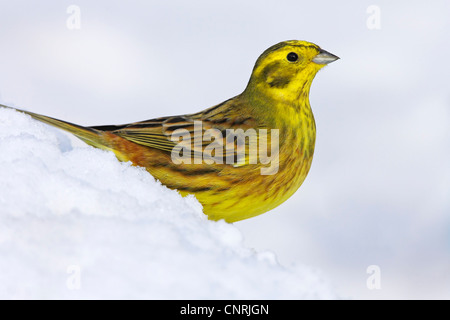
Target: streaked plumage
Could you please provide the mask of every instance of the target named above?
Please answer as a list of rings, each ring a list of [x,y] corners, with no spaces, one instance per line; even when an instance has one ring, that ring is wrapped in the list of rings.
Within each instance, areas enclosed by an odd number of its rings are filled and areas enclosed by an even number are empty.
[[[314,119],[309,102],[309,92],[312,80],[319,69],[338,58],[315,45],[304,41],[286,41],[270,47],[258,58],[246,89],[239,95],[224,102],[198,113],[159,118],[123,125],[115,125],[84,127],[30,112],[21,110],[36,119],[70,132],[90,145],[114,152],[120,161],[130,161],[136,165],[144,167],[156,178],[169,188],[176,189],[183,195],[194,194],[203,205],[205,214],[212,220],[224,219],[229,222],[245,219],[262,213],[272,209],[286,200],[300,187],[310,168],[314,151],[316,129]],[[193,133],[194,129],[194,121],[202,121],[203,131],[212,128],[223,131],[227,129],[279,129],[280,137],[278,172],[272,175],[262,175],[260,171],[262,164],[241,163],[237,164],[174,164],[171,159],[171,152],[176,143],[169,138],[176,129],[185,129]],[[192,156],[197,157],[196,152],[202,152],[193,147]],[[207,145],[203,143],[201,150]],[[224,140],[223,144],[231,143]]]

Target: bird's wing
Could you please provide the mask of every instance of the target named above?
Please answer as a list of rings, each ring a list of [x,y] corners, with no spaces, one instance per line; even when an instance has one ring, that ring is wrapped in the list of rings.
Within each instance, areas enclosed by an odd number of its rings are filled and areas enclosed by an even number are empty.
[[[189,151],[194,159],[205,159],[205,155],[214,155],[216,161],[221,155],[224,163],[230,163],[232,158],[234,166],[248,163],[250,153],[254,154],[257,143],[252,143],[259,137],[256,129],[256,121],[250,117],[240,115],[239,106],[233,98],[206,110],[195,114],[159,118],[118,126],[96,126],[90,128],[106,131],[138,144],[170,153],[182,141],[185,152]],[[248,134],[241,141],[229,134],[231,128],[238,134]],[[218,153],[218,149],[222,149],[222,154]],[[213,146],[215,150],[211,153]]]

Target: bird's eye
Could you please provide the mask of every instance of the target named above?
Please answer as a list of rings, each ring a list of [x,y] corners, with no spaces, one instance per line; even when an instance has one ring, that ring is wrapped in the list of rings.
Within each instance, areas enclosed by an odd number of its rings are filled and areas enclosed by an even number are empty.
[[[294,62],[298,60],[298,55],[294,52],[290,52],[287,56],[287,60],[291,62]]]

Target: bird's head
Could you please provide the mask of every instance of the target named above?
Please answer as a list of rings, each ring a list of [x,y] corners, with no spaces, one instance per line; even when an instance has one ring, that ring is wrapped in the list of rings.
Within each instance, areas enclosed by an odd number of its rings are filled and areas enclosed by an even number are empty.
[[[314,77],[319,70],[329,63],[340,58],[322,49],[318,46],[312,43],[304,41],[292,40],[279,43],[269,48],[260,55],[255,65],[249,82],[245,91],[251,94],[262,93],[271,97],[284,100],[298,99],[303,94],[308,96],[311,83]]]

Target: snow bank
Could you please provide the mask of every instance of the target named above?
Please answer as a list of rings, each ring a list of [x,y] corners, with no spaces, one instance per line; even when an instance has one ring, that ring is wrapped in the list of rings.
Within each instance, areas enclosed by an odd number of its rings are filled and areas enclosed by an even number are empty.
[[[286,267],[279,265],[273,253],[256,251],[243,246],[243,236],[235,226],[222,222],[211,222],[203,215],[201,205],[192,197],[183,198],[176,192],[165,188],[143,169],[118,162],[112,153],[73,143],[66,135],[17,112],[0,108],[0,298],[45,298],[166,299],[276,299],[335,298],[334,293],[319,273],[304,266]]]

